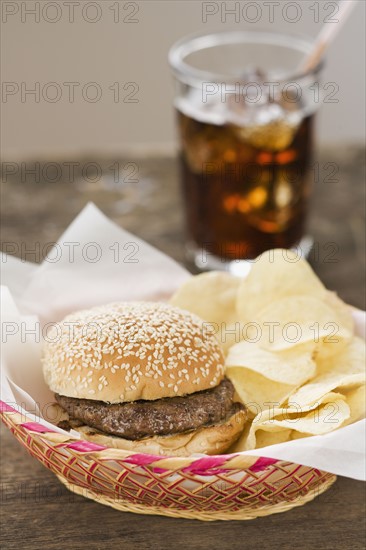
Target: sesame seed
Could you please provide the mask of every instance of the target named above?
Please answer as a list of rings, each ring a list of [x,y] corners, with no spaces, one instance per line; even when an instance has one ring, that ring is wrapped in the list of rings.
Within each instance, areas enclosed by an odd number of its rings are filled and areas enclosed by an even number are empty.
[[[202,320],[187,311],[163,303],[143,302],[114,303],[71,314],[61,324],[61,336],[45,343],[43,353],[45,377],[57,379],[57,386],[61,385],[70,396],[81,397],[93,396],[98,399],[96,391],[89,388],[95,377],[98,384],[98,391],[112,386],[111,376],[118,376],[118,370],[122,369],[124,381],[128,384],[131,380],[131,390],[136,391],[143,388],[148,377],[151,387],[166,388],[166,396],[171,395],[171,389],[184,395],[187,383],[201,384],[203,380],[207,388],[217,384],[224,372],[224,363],[222,353],[216,339],[212,336],[202,339]],[[172,383],[166,384],[160,378],[167,372]],[[122,398],[116,389],[115,403]],[[74,328],[70,332],[70,322]]]

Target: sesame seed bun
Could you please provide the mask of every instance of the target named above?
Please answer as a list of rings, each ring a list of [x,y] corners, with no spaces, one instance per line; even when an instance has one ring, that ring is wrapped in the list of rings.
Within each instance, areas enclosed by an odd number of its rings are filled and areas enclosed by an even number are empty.
[[[103,401],[109,403],[120,403],[141,400],[151,400],[185,395],[213,388],[220,383],[224,375],[224,359],[221,348],[213,335],[205,333],[203,320],[193,314],[165,303],[143,302],[122,302],[77,312],[68,316],[48,333],[43,350],[43,371],[46,382],[53,392],[70,397]]]

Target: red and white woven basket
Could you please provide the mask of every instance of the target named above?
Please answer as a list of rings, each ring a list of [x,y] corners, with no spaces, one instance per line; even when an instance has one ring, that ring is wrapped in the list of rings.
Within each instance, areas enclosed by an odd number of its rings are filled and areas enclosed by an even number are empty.
[[[99,445],[62,434],[28,418],[0,400],[0,412],[2,420],[29,452],[55,474],[73,492],[120,510],[148,514],[154,514],[204,520],[219,520],[250,519],[284,511],[308,502],[326,490],[336,479],[335,475],[305,466],[275,459],[251,457],[239,453],[196,458],[165,457],[124,451]]]

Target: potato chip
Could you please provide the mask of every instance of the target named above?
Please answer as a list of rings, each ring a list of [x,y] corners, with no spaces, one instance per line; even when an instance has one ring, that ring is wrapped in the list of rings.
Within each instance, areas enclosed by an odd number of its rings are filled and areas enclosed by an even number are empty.
[[[256,435],[255,448],[260,448],[272,445],[286,442],[290,440],[293,430],[284,428],[280,428],[275,425],[273,430],[269,429],[265,430],[257,430]]]
[[[351,307],[346,304],[334,293],[326,289],[306,261],[290,250],[275,249],[264,253],[253,262],[249,275],[243,280],[223,272],[210,272],[193,277],[180,288],[171,300],[172,304],[195,313],[212,325],[211,329],[227,353],[226,362],[226,374],[232,381],[238,398],[248,407],[249,419],[240,438],[229,452],[249,450],[305,437],[324,434],[365,417],[365,341],[354,336],[354,324]]]
[[[290,436],[290,441],[298,439],[302,439],[308,437],[310,437],[315,434],[298,432],[293,430],[292,430]],[[343,425],[345,425],[344,423]]]
[[[319,406],[311,405],[303,408],[300,413],[291,406],[291,409],[285,408],[269,408],[252,420],[251,426],[246,436],[240,438],[234,450],[249,450],[297,438],[296,434],[292,435],[292,431],[302,434],[313,435],[319,435],[327,433],[340,427],[350,416],[350,409],[342,395],[335,393],[330,393],[322,398],[323,399]]]
[[[327,373],[325,372],[354,374],[361,373],[365,374],[366,368],[366,343],[364,339],[358,336],[354,336],[351,341],[336,358],[329,359],[327,358],[316,358],[318,373]]]
[[[243,279],[238,290],[237,301],[237,312],[240,320],[254,321],[260,311],[268,306],[273,301],[292,296],[305,295],[320,299],[324,297],[326,290],[307,262],[294,252],[282,249],[276,249],[265,252],[255,260],[247,277]]]
[[[222,346],[225,353],[232,345],[241,340],[241,329],[238,321],[236,317],[236,298],[237,292],[240,282],[239,278],[225,272],[213,272],[215,271],[194,276],[182,285],[170,300],[171,304],[194,313],[209,323],[210,325],[206,327],[208,332],[213,333]]]
[[[257,343],[242,341],[229,349],[226,361],[227,367],[244,367],[261,375],[271,380],[289,385],[298,386],[313,377],[316,371],[316,365],[312,357],[315,346],[313,342],[294,347],[287,350],[274,351],[270,351],[260,348]]]
[[[316,408],[309,411],[308,413],[297,416],[288,414],[288,418],[278,419],[276,416],[273,422],[280,427],[287,427],[303,433],[309,433],[315,435],[320,435],[334,430],[340,427],[343,423],[350,415],[350,408],[344,399],[340,397],[332,401],[327,401]],[[262,424],[260,429],[263,429]],[[266,422],[271,422],[270,420]]]
[[[253,423],[246,434],[244,431],[243,434],[229,451],[232,452],[236,452],[247,451],[271,445],[285,442],[291,439],[292,430],[288,428],[278,426],[274,424],[268,424],[263,429],[253,430]]]
[[[351,343],[336,356],[327,359],[317,360],[318,372],[317,376],[297,390],[291,396],[291,401],[295,402],[302,407],[319,400],[326,394],[336,389],[342,390],[342,388],[361,384],[365,382],[365,341],[358,337],[354,337]]]
[[[292,430],[287,428],[282,428],[277,426],[269,427],[268,430],[260,430],[256,431],[253,426],[253,421],[251,421],[246,423],[244,430],[239,439],[233,444],[229,450],[230,453],[234,453],[244,451],[251,450],[258,447],[262,447],[279,443],[283,443],[291,439]]]
[[[226,373],[230,379],[241,401],[245,404],[252,416],[256,416],[260,412],[266,409],[265,403],[274,403],[277,407],[284,403],[289,396],[294,392],[296,386],[280,383],[269,379],[256,372],[250,370],[243,367],[228,367]]]
[[[172,297],[170,301],[171,304],[194,313],[206,321],[219,324],[224,323],[230,324],[236,321],[236,310],[235,312],[237,290],[240,283],[240,279],[226,272],[217,272],[214,271],[194,276],[182,285]]]
[[[345,401],[350,409],[350,416],[342,423],[342,427],[346,426],[361,419],[365,418],[366,414],[366,387],[364,383],[363,385],[354,387],[346,391],[342,391]],[[291,430],[290,440],[305,438],[313,435],[314,434],[303,432],[303,433]],[[256,442],[258,447],[261,445],[260,434],[263,432],[259,431]],[[266,444],[272,444],[271,442]]]
[[[295,401],[290,397],[289,399],[282,407],[273,409],[273,410],[266,413],[269,417],[274,417],[278,420],[300,418],[305,415],[310,411],[317,409],[321,405],[327,403],[331,403],[339,399],[345,399],[344,395],[340,393],[336,392],[329,392],[321,397],[315,402],[308,404],[301,405]]]
[[[264,349],[275,350],[281,350],[290,348],[301,343],[312,342],[316,343],[316,351],[318,355],[331,356],[340,351],[352,337],[352,333],[347,326],[343,326],[341,316],[328,305],[317,298],[309,296],[291,296],[271,303],[258,314],[256,318],[260,328],[260,344]]]
[[[219,328],[215,335],[217,339],[220,343],[224,351],[225,357],[231,347],[232,348],[235,344],[240,342],[243,338],[243,325],[238,321],[234,323],[221,323]]]
[[[283,405],[279,407],[269,402],[254,419],[253,423],[258,425],[276,419],[277,421],[288,419],[293,422],[295,418],[300,418],[311,411],[316,409],[321,405],[332,402],[339,399],[345,399],[342,394],[334,392],[330,392],[323,396],[316,402],[301,406],[290,397]]]
[[[350,415],[349,419],[345,423],[345,425],[358,421],[366,416],[366,388],[365,384],[342,392],[350,409]]]
[[[342,326],[346,328],[350,332],[353,334],[355,329],[355,325],[354,320],[352,314],[352,308],[347,304],[340,299],[336,293],[328,290],[325,296],[324,302],[332,308],[336,312],[337,316],[341,322]]]

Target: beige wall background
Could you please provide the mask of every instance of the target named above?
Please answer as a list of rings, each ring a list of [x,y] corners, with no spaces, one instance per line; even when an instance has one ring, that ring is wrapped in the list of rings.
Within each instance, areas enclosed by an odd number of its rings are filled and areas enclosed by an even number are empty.
[[[6,2],[1,2],[2,52],[2,156],[4,160],[36,156],[69,155],[98,152],[124,152],[133,149],[173,150],[175,143],[174,113],[172,108],[173,84],[167,61],[168,48],[177,40],[188,33],[226,29],[273,29],[315,36],[326,19],[335,19],[336,2],[322,1],[241,2],[159,1],[152,0],[133,2],[101,0],[94,2],[83,0],[74,1]],[[335,97],[339,101],[321,105],[318,121],[318,140],[319,144],[362,142],[365,137],[365,2],[361,0],[327,54],[324,83],[335,82],[339,89]],[[33,89],[37,94],[26,93]],[[228,10],[236,11],[231,16]]]

